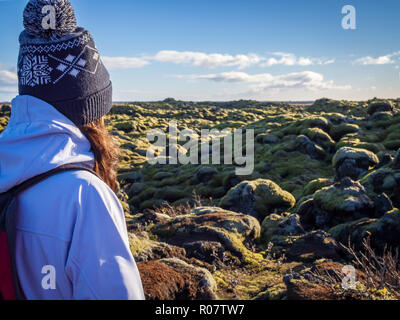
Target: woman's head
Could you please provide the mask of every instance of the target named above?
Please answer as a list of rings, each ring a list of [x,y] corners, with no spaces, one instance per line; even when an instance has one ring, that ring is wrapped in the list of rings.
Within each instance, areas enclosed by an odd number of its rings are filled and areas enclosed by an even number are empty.
[[[91,145],[91,149],[94,155],[95,161],[95,165],[94,169],[95,171],[111,189],[115,191],[117,187],[117,176],[118,154],[118,149],[113,140],[111,135],[106,129],[103,117],[89,124],[79,127],[79,128],[89,141]]]
[[[108,113],[112,106],[112,85],[109,74],[101,59],[100,54],[90,33],[82,27],[78,27],[73,8],[68,0],[31,0],[27,3],[24,13],[24,25],[25,29],[19,36],[20,50],[18,61],[19,94],[33,96],[50,104],[77,126],[83,126],[96,120]]]

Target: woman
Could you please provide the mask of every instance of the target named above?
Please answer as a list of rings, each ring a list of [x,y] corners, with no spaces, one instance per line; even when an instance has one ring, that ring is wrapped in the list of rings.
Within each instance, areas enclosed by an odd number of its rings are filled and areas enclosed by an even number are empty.
[[[18,279],[26,299],[144,299],[139,273],[130,251],[123,209],[114,192],[117,186],[116,177],[117,151],[104,125],[104,116],[112,107],[112,88],[108,73],[101,62],[97,49],[89,32],[77,27],[73,10],[68,0],[30,0],[24,12],[24,30],[19,38],[21,46],[18,64],[19,94],[12,102],[12,111],[8,126],[0,136],[0,193],[5,192],[24,181],[65,164],[73,164],[92,168],[98,176],[83,170],[68,171],[54,175],[21,193],[18,198],[16,246],[16,262]],[[55,28],[47,28],[43,22],[55,10]]]

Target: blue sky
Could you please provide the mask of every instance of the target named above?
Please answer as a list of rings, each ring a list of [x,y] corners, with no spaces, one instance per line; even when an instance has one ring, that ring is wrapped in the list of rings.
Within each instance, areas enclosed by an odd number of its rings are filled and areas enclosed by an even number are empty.
[[[398,98],[400,90],[400,0],[279,0],[142,0],[70,0],[76,12],[78,24],[91,32],[101,53],[103,61],[110,71],[114,87],[114,101],[143,100],[157,100],[169,97],[186,100],[228,100],[237,99],[278,100],[311,100],[323,97],[360,100],[375,97]],[[7,101],[17,94],[16,65],[18,50],[18,35],[23,30],[22,13],[27,0],[0,0],[0,101]],[[353,5],[356,10],[356,30],[343,30],[341,22],[344,16],[341,12],[344,5]]]

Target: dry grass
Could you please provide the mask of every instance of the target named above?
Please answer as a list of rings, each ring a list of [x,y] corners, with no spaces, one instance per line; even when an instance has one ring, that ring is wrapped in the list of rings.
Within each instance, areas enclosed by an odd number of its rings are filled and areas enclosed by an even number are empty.
[[[362,243],[363,249],[357,252],[350,242],[346,245],[340,244],[352,259],[352,265],[356,271],[356,279],[357,283],[352,287],[348,288],[344,288],[342,284],[344,278],[347,274],[343,270],[337,269],[321,270],[317,267],[311,272],[311,276],[335,296],[339,298],[374,299],[400,299],[400,268],[399,253],[398,249],[393,251],[385,247],[382,254],[378,254],[371,246],[370,238],[365,238]]]
[[[366,275],[367,287],[376,290],[388,290],[399,298],[400,296],[400,271],[399,252],[398,247],[395,251],[389,250],[386,245],[381,255],[378,255],[371,246],[370,239],[369,237],[363,240],[363,250],[357,253],[350,243],[346,246],[342,245],[345,250],[349,253],[353,260],[354,267]]]
[[[189,213],[192,209],[203,206],[207,206],[211,205],[212,201],[212,199],[204,199],[199,196],[195,191],[193,191],[192,198],[193,202],[187,202],[183,204],[176,205],[172,205],[166,201],[162,206],[156,207],[152,209],[148,209],[148,212],[153,213],[162,213],[167,215],[171,217],[175,217],[181,215],[183,215]]]

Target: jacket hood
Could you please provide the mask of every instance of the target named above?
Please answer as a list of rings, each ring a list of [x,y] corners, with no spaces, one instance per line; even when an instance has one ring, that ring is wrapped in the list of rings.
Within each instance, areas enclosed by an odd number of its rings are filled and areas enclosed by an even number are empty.
[[[13,99],[10,119],[7,127],[0,135],[0,193],[5,192],[26,180],[64,164],[79,163],[94,168],[94,158],[89,141],[73,123],[51,105],[35,97],[26,95],[21,95]]]

